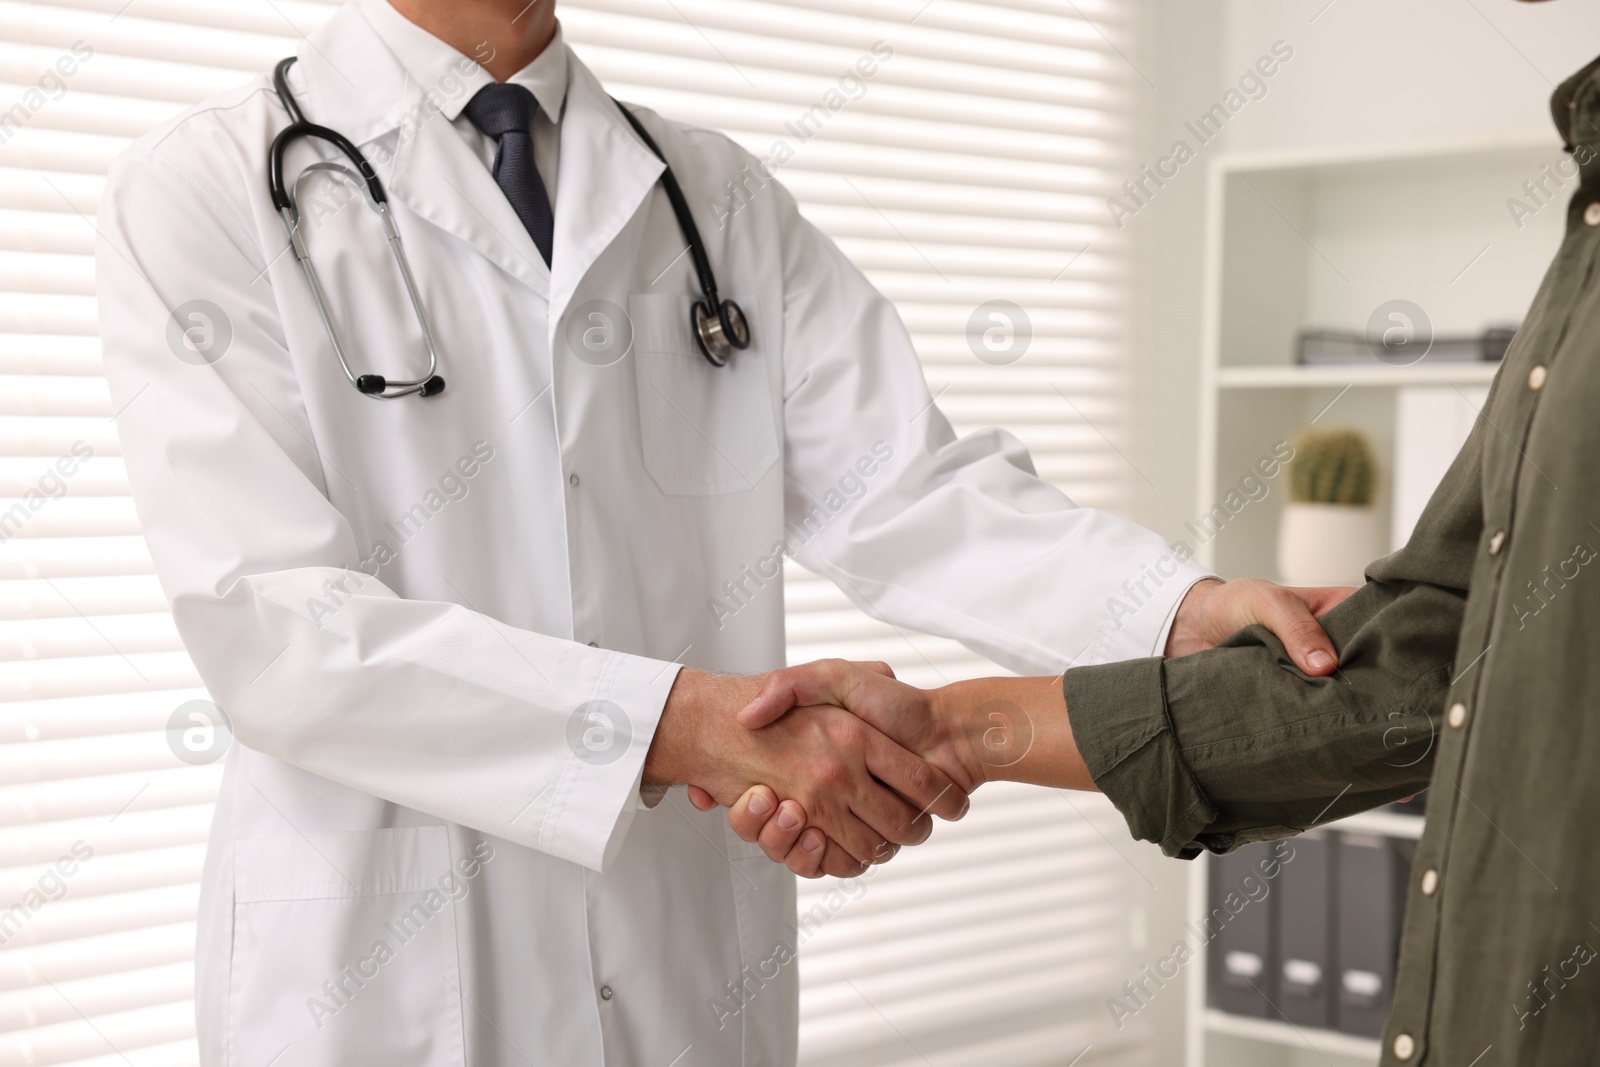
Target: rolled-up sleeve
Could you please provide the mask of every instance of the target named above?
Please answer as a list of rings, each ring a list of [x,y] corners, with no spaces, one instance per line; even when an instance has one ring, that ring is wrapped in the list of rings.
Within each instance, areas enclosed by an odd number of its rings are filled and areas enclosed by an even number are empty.
[[[1250,841],[1279,837],[1420,791],[1428,785],[1445,698],[1454,673],[1464,609],[1482,524],[1481,475],[1483,424],[1481,419],[1403,549],[1370,565],[1367,584],[1322,620],[1342,659],[1333,677],[1310,678],[1298,670],[1276,637],[1259,625],[1240,632],[1212,651],[1171,660],[1147,659],[1078,668],[1064,674],[1064,693],[1076,744],[1095,783],[1123,814],[1134,836],[1157,843],[1169,855],[1191,857],[1203,849],[1222,853]]]

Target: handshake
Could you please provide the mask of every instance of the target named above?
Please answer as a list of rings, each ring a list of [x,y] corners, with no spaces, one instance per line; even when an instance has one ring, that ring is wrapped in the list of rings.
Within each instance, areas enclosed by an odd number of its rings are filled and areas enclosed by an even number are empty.
[[[682,670],[672,690],[645,762],[644,781],[654,785],[688,784],[692,802],[703,811],[724,804],[733,830],[800,877],[852,877],[931,836],[933,815],[952,821],[966,814],[969,794],[985,781],[1006,780],[1091,791],[1095,786],[1074,743],[1060,677],[976,679],[925,691],[897,681],[886,664],[826,660],[750,678]],[[1213,580],[1196,585],[1180,606],[1164,650],[1169,657],[1208,648],[1243,627],[1258,622],[1274,632],[1307,675],[1328,675],[1338,666],[1330,643],[1315,619],[1349,594],[1345,589],[1292,590],[1252,580],[1228,583]]]
[[[829,660],[774,672],[760,678],[733,678],[686,670],[681,672],[645,766],[646,781],[689,783],[692,801],[704,811],[717,804],[728,805],[730,823],[744,840],[759,842],[767,855],[800,875],[851,877],[893,857],[901,846],[919,844],[932,834],[932,816],[958,820],[969,807],[968,796],[995,769],[1021,760],[1035,737],[1031,713],[997,698],[980,714],[969,682],[926,692],[895,680],[886,665]],[[670,721],[682,689],[683,710],[693,709],[698,740],[680,749],[669,741],[681,733]],[[1065,710],[1056,679],[996,680],[1013,688],[1022,681],[1047,699],[1052,691],[1064,724]],[[720,754],[719,758],[695,759],[692,753]]]

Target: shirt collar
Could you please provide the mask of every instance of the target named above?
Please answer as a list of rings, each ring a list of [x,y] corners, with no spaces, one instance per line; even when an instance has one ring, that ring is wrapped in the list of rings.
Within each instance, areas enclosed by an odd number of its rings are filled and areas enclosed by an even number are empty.
[[[426,92],[432,91],[442,114],[453,122],[478,90],[495,79],[471,57],[462,53],[397,12],[387,0],[360,0],[358,9],[412,80]],[[535,97],[541,110],[551,122],[559,123],[566,98],[569,68],[562,30],[558,22],[553,40],[535,59],[508,80],[527,87]]]
[[[1600,58],[1597,58],[1562,83],[1556,90],[1551,99],[1552,117],[1568,151],[1572,151],[1578,144],[1593,145],[1600,137],[1595,114],[1600,108],[1596,108],[1595,76],[1600,70]]]

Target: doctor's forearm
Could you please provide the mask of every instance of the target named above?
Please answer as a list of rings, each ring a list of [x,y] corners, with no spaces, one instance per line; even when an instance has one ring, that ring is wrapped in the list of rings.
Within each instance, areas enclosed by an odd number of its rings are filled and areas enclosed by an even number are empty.
[[[643,779],[648,785],[664,787],[690,783],[701,784],[709,779],[715,760],[710,746],[711,718],[718,716],[728,718],[759,689],[760,679],[713,673],[684,668],[678,674],[666,701],[644,764]]]

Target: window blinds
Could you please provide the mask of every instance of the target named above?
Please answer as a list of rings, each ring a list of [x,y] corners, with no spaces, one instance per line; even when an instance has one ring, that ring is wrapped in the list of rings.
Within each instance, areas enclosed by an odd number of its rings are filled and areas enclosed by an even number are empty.
[[[108,164],[130,140],[187,106],[266,69],[333,13],[334,5],[300,0],[0,0],[0,1064],[193,1064],[192,959],[196,889],[219,767],[175,759],[167,730],[175,708],[205,696],[165,611],[124,480],[96,339],[92,260],[96,204]],[[1116,507],[1128,470],[1112,444],[1122,430],[1120,249],[1103,207],[1120,173],[1131,73],[1112,43],[1128,33],[1114,0],[561,0],[567,37],[613,92],[679,119],[726,131],[773,165],[805,210],[896,303],[917,341],[934,395],[960,431],[1003,424],[1029,444],[1040,472],[1085,504]],[[1133,871],[1110,842],[1126,831],[1100,801],[1044,791],[990,788],[967,819],[858,885],[805,884],[802,1060],[836,1065],[1051,1063],[1120,1064],[1137,1049],[1107,1026],[1103,1001],[1127,974],[1125,897]],[[983,672],[986,665],[953,643],[906,634],[862,615],[828,584],[790,569],[790,660],[827,655],[886,659],[921,685]]]

